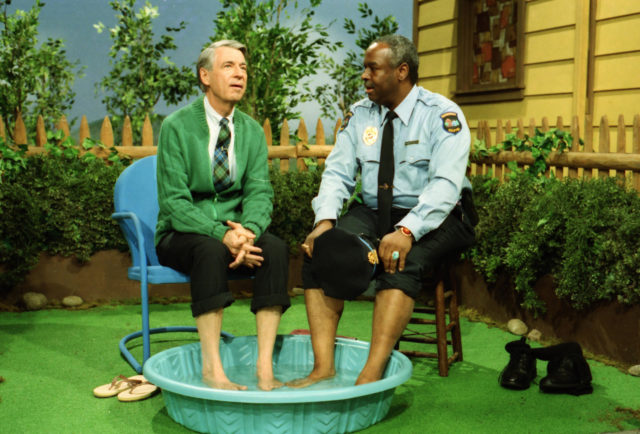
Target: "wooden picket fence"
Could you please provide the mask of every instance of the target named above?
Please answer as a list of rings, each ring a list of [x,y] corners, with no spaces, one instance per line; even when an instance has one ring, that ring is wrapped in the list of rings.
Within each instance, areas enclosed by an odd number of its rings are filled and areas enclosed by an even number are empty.
[[[640,191],[640,115],[635,115],[631,129],[631,152],[627,151],[628,135],[624,117],[620,114],[616,127],[615,149],[611,149],[610,132],[611,128],[607,116],[600,118],[596,143],[592,116],[586,116],[584,120],[584,132],[580,132],[578,116],[574,116],[568,126],[560,116],[553,127],[570,131],[574,138],[582,137],[585,146],[578,145],[578,140],[574,140],[573,147],[567,152],[550,154],[547,161],[557,177],[571,177],[614,176],[623,172],[636,190]],[[288,120],[283,121],[278,145],[274,147],[271,124],[267,119],[263,125],[268,147],[269,164],[279,164],[280,170],[289,171],[293,162],[299,170],[307,170],[306,158],[314,158],[321,165],[334,147],[326,144],[324,128],[321,120],[317,120],[315,144],[310,144],[308,131],[304,120],[300,119],[296,133],[297,139],[292,143]],[[113,129],[109,118],[105,117],[102,124],[99,140],[108,148],[114,147],[120,153],[135,159],[156,154],[156,148],[153,144],[153,132],[150,120],[146,117],[141,134],[141,145],[134,147],[131,123],[127,116],[123,125],[121,145],[115,145]],[[536,127],[546,132],[550,127],[549,119],[544,116],[539,124],[532,118],[526,126],[521,118],[513,125],[510,120],[505,123],[498,119],[491,128],[488,121],[480,121],[474,129],[477,138],[483,140],[488,149],[493,144],[502,142],[507,134],[515,130],[517,135],[522,138],[526,132],[533,137]],[[525,167],[535,161],[529,152],[502,151],[485,157],[471,156],[468,174],[488,174],[501,180],[507,171],[506,164],[512,160]],[[43,144],[47,142],[43,118],[39,117],[37,122],[35,144],[27,149],[29,154],[44,152]],[[27,144],[27,133],[23,120],[18,116],[14,132],[14,144]],[[79,132],[79,143],[90,137],[87,118],[82,116]],[[64,115],[55,127],[67,137],[71,134]],[[110,150],[92,149],[99,157],[106,158]],[[339,118],[333,129],[334,142],[341,123]],[[5,126],[0,116],[0,136],[5,138]]]
[[[624,174],[630,181],[631,186],[640,192],[640,115],[636,114],[633,119],[631,130],[631,152],[627,151],[627,128],[623,115],[619,116],[615,127],[617,135],[615,142],[615,149],[611,149],[611,128],[607,116],[602,116],[598,129],[598,142],[595,141],[593,118],[589,115],[584,118],[584,132],[580,132],[578,116],[574,116],[569,126],[564,124],[562,117],[558,117],[554,127],[570,132],[575,139],[579,137],[583,139],[584,145],[580,146],[578,140],[574,140],[572,147],[568,152],[552,152],[547,159],[550,171],[554,171],[556,177],[587,178],[594,176],[604,177]],[[470,174],[490,174],[501,181],[507,171],[506,164],[511,161],[516,161],[520,167],[532,164],[534,160],[530,152],[503,151],[486,157],[471,157]],[[504,140],[506,134],[513,132],[513,126],[509,120],[504,125],[499,119],[492,131],[487,121],[479,121],[476,131],[477,138],[483,140],[487,148]],[[550,127],[548,120],[545,116],[540,124],[536,124],[535,119],[530,119],[529,125],[525,127],[523,120],[519,119],[516,124],[516,135],[523,139],[525,132],[530,136],[534,136],[536,127],[546,132]],[[594,152],[597,143],[598,152]]]

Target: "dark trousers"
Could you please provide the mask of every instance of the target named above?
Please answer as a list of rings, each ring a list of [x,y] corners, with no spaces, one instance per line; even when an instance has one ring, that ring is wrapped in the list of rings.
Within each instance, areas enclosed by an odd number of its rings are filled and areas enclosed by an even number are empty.
[[[241,266],[234,270],[229,270],[229,264],[234,261],[231,253],[221,241],[208,236],[190,233],[172,232],[163,238],[156,248],[159,263],[189,275],[191,279],[192,314],[195,317],[212,310],[229,306],[234,300],[228,286],[229,273],[239,277],[255,276],[253,298],[250,310],[255,314],[261,307],[282,306],[283,312],[291,305],[287,291],[288,273],[288,250],[286,244],[278,237],[266,232],[256,241],[255,245],[261,248],[264,261],[260,267],[250,268]]]
[[[384,272],[383,267],[379,267],[380,272],[376,277],[376,291],[387,289],[400,289],[412,298],[416,298],[421,290],[423,277],[444,260],[459,254],[475,243],[475,231],[468,218],[458,204],[450,214],[437,229],[433,230],[414,243],[405,260],[405,269],[401,272],[397,270],[394,274]],[[377,239],[378,212],[363,205],[358,205],[351,208],[345,215],[338,219],[336,226],[353,233],[364,236],[369,239]],[[305,256],[302,274],[305,288],[321,288],[316,282],[311,272],[311,260]],[[410,210],[393,208],[391,215],[391,224],[386,233],[394,231],[394,227]]]

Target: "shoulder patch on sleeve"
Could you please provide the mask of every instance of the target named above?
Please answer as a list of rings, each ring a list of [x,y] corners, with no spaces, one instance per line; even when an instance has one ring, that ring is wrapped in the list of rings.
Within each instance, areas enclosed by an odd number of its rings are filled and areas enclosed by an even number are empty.
[[[446,112],[440,115],[443,122],[443,129],[448,132],[454,134],[458,133],[461,129],[461,124],[458,118],[457,113],[453,112]]]
[[[347,127],[350,120],[353,115],[353,111],[349,111],[345,117],[339,130],[340,132],[344,130]]]

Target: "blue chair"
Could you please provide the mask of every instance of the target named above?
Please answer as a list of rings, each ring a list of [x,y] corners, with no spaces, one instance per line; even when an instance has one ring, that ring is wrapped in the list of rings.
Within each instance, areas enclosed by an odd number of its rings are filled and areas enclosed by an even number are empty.
[[[188,276],[171,268],[160,265],[155,251],[154,236],[159,208],[157,194],[156,176],[157,156],[150,156],[137,161],[123,171],[116,182],[114,192],[114,204],[115,212],[111,216],[118,221],[129,246],[133,265],[128,268],[128,279],[140,281],[142,320],[142,330],[134,332],[121,339],[119,347],[121,353],[137,373],[142,373],[142,367],[150,356],[150,334],[169,332],[198,332],[195,326],[177,326],[154,328],[149,328],[148,284],[179,283],[186,283],[191,280]],[[136,360],[126,346],[127,342],[142,335],[143,340],[143,359],[141,364]],[[232,336],[223,332],[223,336]]]

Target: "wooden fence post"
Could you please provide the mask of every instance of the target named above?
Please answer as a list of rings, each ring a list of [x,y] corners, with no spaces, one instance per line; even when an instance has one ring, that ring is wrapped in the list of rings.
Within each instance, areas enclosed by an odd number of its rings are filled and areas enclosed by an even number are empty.
[[[0,118],[0,137],[6,144],[6,138],[5,125],[1,115]]]
[[[286,119],[284,119],[281,129],[280,136],[280,146],[290,146],[289,133],[289,128],[288,123]],[[280,170],[284,172],[289,171],[290,163],[288,158],[281,158],[280,163]]]
[[[263,130],[265,135],[266,143],[268,150],[272,145],[272,131],[269,119],[265,119],[264,123],[263,124]],[[268,155],[268,163],[271,168],[273,165],[273,160]]]
[[[110,148],[114,146],[114,139],[112,126],[109,117],[106,115],[101,126],[100,141],[106,146]]]
[[[129,115],[126,115],[124,121],[122,131],[121,146],[133,146],[133,135],[131,121]]]
[[[62,115],[59,120],[56,126],[56,129],[63,132],[63,136],[61,140],[61,141],[65,141],[70,135],[70,131],[68,123],[65,115]]]
[[[325,146],[326,144],[324,128],[321,119],[318,119],[316,127],[316,146]],[[318,165],[323,165],[326,159],[318,157],[317,160]]]
[[[608,118],[607,115],[602,115],[599,128],[599,153],[610,153],[610,139]],[[598,170],[598,177],[602,179],[609,176],[609,170]]]
[[[45,129],[44,120],[43,118],[40,114],[37,119],[36,130],[36,146],[41,147],[47,142],[46,130]]]
[[[149,115],[147,114],[144,121],[141,134],[141,146],[153,146],[153,130]]]
[[[573,138],[573,142],[570,151],[573,152],[579,152],[579,140],[580,136],[579,129],[579,120],[577,114],[572,117],[571,129],[570,132]],[[578,169],[571,167],[568,171],[568,176],[572,178],[578,178]]]
[[[618,118],[617,133],[617,141],[616,152],[619,153],[626,154],[626,128],[624,119],[624,115],[620,114]],[[614,171],[617,176],[619,174],[623,175],[626,180],[627,172],[618,173],[618,171]]]
[[[82,145],[85,140],[85,139],[90,138],[90,131],[87,119],[85,115],[83,115],[81,119],[81,121],[79,131],[79,144]]]
[[[339,118],[338,118],[334,127],[333,138],[333,144],[335,145],[337,139],[337,135],[340,129],[342,124],[342,120]]]
[[[16,145],[20,145],[27,144],[27,135],[26,128],[24,122],[22,118],[21,112],[18,112],[16,118],[14,132],[14,141]]]
[[[504,133],[503,129],[502,120],[498,118],[496,125],[496,129],[495,142],[496,146],[504,141]],[[496,163],[495,166],[495,178],[502,182],[503,179],[504,165]]]
[[[585,119],[584,126],[585,124],[584,141],[584,153],[593,153],[593,122],[592,115],[588,114],[585,115]],[[593,177],[594,173],[594,169],[583,169],[583,176],[585,179],[589,179]]]
[[[304,171],[308,169],[308,168],[304,160],[305,159],[299,156],[304,152],[304,148],[309,146],[308,132],[305,124],[304,119],[301,118],[298,125],[297,136],[299,140],[296,145],[297,156],[296,160],[296,164],[298,171]]]

